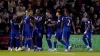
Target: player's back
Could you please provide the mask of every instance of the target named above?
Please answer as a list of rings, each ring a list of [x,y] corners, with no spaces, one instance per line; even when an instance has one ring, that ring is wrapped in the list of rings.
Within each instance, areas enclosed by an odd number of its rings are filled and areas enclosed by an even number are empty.
[[[70,27],[71,25],[71,17],[67,16],[64,16],[62,19],[64,26],[65,27]]]
[[[67,16],[64,16],[63,19],[63,25],[64,25],[63,29],[63,33],[62,34],[63,38],[69,38],[71,33],[71,27],[70,29],[71,23],[71,17]]]

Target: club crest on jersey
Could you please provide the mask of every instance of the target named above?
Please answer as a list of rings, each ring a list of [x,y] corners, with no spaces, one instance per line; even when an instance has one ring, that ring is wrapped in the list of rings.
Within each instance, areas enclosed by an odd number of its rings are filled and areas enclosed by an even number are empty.
[[[51,21],[51,19],[48,19],[48,21]]]
[[[57,21],[60,22],[60,20]]]
[[[25,20],[27,20],[29,16],[26,15]]]

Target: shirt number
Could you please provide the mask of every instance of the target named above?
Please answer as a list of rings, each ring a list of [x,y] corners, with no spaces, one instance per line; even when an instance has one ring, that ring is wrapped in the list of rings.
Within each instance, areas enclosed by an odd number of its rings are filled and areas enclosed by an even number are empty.
[[[69,27],[70,23],[70,19],[68,19],[68,24],[67,24]]]

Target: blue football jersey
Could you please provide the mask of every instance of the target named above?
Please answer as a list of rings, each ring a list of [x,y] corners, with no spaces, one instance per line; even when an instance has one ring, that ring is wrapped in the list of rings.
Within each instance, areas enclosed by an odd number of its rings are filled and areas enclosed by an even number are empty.
[[[47,25],[50,24],[52,24],[52,18],[48,18],[46,22],[46,34],[47,38],[51,38],[53,30],[52,26]]]
[[[64,25],[63,30],[62,37],[65,38],[70,38],[71,30],[70,25],[71,27],[72,19],[72,18],[68,16],[64,16],[62,19]]]
[[[41,15],[35,15],[34,17],[35,27],[38,28],[42,27],[43,25],[43,19]]]
[[[52,30],[52,26],[48,26],[48,24],[54,24],[52,22],[52,18],[48,18],[47,21],[47,29]]]
[[[13,19],[10,20],[11,26],[11,30],[19,30],[19,28],[18,21]]]
[[[90,32],[92,32],[92,21],[91,20],[87,20],[85,23],[85,31]],[[88,25],[90,25],[90,27],[88,29]]]
[[[64,16],[62,19],[63,22],[65,27],[66,25],[67,27],[71,26],[72,20],[72,18],[68,16]]]
[[[23,16],[23,22],[24,20],[23,28],[26,30],[30,29],[30,17],[28,15],[24,15],[26,16]]]
[[[61,27],[62,20],[62,16],[61,15],[58,19],[56,24],[58,29],[62,28]]]

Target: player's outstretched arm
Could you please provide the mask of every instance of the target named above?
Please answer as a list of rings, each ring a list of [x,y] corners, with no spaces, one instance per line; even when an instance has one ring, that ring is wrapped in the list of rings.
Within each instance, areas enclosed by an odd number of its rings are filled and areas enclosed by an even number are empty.
[[[75,26],[72,20],[72,25],[74,32],[75,35],[76,33]]]
[[[34,22],[31,18],[30,20],[30,26],[33,27],[34,27]]]

